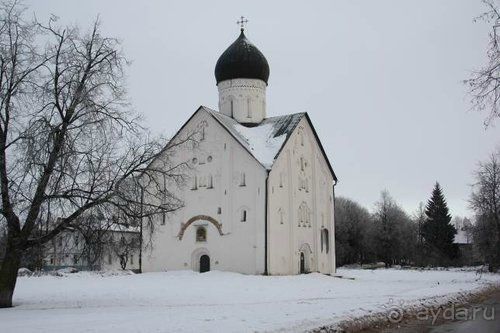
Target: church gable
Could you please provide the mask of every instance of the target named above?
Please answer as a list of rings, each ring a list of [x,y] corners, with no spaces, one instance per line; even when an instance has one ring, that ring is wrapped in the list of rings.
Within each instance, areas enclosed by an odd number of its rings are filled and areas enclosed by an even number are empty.
[[[184,141],[192,135],[194,141],[198,141],[204,134],[204,125],[208,121],[213,122],[221,132],[226,134],[234,140],[258,165],[270,170],[275,156],[285,138],[274,138],[272,133],[266,133],[267,126],[263,127],[258,126],[254,127],[246,127],[240,124],[233,119],[209,108],[201,105],[181,127],[172,138],[169,142],[166,147]],[[269,135],[268,141],[259,138]],[[259,149],[259,147],[266,147],[266,149]]]
[[[306,113],[299,113],[281,116],[272,117],[264,119],[261,123],[255,126],[246,126],[242,125],[232,118],[210,109],[202,107],[209,113],[267,170],[271,169],[277,157],[290,136],[293,132],[297,125],[306,115]]]
[[[302,113],[303,117],[298,121],[287,136],[287,141],[285,141],[276,156],[275,161],[281,156],[282,151],[284,151],[286,146],[292,146],[299,145],[304,146],[304,142],[309,139],[311,144],[313,144],[312,148],[318,152],[317,156],[322,162],[322,163],[331,175],[336,183],[337,178],[326,153],[323,147],[315,129],[307,113]]]

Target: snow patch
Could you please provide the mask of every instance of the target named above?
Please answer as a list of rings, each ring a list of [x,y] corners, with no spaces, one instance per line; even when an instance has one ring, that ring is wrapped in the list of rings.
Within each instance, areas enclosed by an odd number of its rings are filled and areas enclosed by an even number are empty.
[[[272,167],[275,158],[286,139],[286,133],[276,137],[272,137],[274,126],[270,122],[261,126],[251,127],[247,127],[240,125],[234,125],[236,131],[245,138],[249,146],[251,152],[262,165],[268,169]]]

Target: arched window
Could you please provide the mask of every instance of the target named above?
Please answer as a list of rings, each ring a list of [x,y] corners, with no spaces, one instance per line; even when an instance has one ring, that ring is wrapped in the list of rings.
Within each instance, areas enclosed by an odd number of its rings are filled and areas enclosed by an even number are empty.
[[[324,244],[324,237],[323,228],[320,233],[320,246],[321,252],[323,252]]]
[[[246,222],[247,220],[247,210],[243,209],[241,212],[241,222]]]
[[[321,230],[321,250],[322,252],[324,247],[326,253],[329,253],[329,234],[328,229],[325,228]]]
[[[194,174],[192,188],[190,189],[194,190],[197,190],[198,188],[198,182],[196,174],[195,176]]]
[[[207,188],[212,189],[213,187],[213,176],[210,174],[208,177],[208,183]]]
[[[303,224],[303,209],[302,204],[300,207],[299,205],[298,214],[298,225],[300,228]]]
[[[306,203],[304,202],[302,202],[299,207],[298,214],[299,221],[298,223],[299,227],[302,226],[306,227],[309,223],[309,211]]]
[[[284,214],[282,209],[281,207],[278,211],[279,218],[280,224],[284,224]]]
[[[246,177],[244,172],[243,171],[240,175],[240,186],[246,186]]]
[[[301,227],[301,226],[306,227],[311,227],[310,218],[310,211],[306,203],[307,202],[302,202],[299,207],[298,212],[298,226]]]
[[[206,242],[207,236],[206,228],[202,226],[198,226],[196,230],[196,242]]]
[[[251,110],[251,101],[249,97],[247,100],[247,118],[251,118],[252,117]]]

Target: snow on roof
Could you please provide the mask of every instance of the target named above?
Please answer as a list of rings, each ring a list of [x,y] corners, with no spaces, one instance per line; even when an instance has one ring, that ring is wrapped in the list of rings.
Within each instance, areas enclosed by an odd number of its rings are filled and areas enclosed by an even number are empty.
[[[89,228],[93,228],[97,230],[113,232],[123,232],[138,233],[140,230],[139,226],[135,226],[127,223],[124,223],[115,217],[111,218],[99,217],[95,216],[95,217],[90,224],[83,223],[83,226]]]
[[[134,226],[116,223],[113,223],[109,225],[107,229],[108,231],[117,232],[123,232],[138,233],[140,232],[140,228],[138,226]]]
[[[281,116],[272,117],[264,119],[261,123],[255,126],[246,126],[242,125],[232,118],[225,115],[219,112],[203,107],[209,113],[237,139],[266,169],[270,170],[276,158],[284,144],[302,118],[305,116],[305,113],[299,113]]]
[[[131,225],[114,222],[110,220],[104,219],[106,220],[100,220],[93,223],[88,227],[94,228],[97,230],[113,232],[119,232],[140,233],[140,227]],[[67,226],[63,229],[74,232],[78,230],[78,228],[71,226]]]

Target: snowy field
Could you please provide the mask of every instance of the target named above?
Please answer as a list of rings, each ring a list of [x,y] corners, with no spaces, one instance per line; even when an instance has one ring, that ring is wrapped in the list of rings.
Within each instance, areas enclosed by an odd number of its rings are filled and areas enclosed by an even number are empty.
[[[396,303],[406,305],[443,302],[458,293],[477,291],[493,283],[500,284],[500,275],[483,274],[479,280],[475,272],[444,271],[374,270],[340,269],[337,274],[355,279],[337,278],[316,274],[276,277],[252,276],[216,271],[200,274],[189,271],[135,275],[102,276],[94,273],[77,273],[64,276],[24,277],[19,278],[14,300],[16,307],[9,309],[0,309],[0,332],[169,332],[243,332],[268,331],[297,332],[384,310]]]

